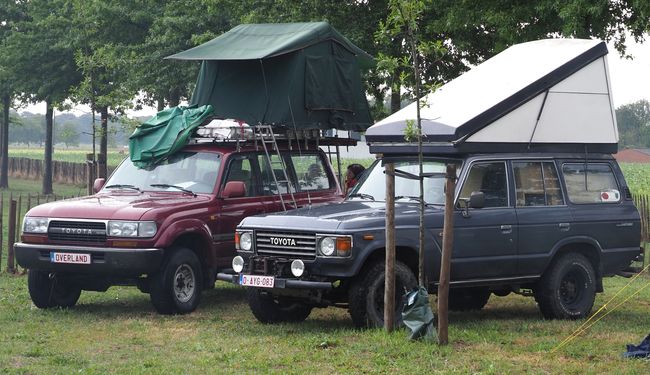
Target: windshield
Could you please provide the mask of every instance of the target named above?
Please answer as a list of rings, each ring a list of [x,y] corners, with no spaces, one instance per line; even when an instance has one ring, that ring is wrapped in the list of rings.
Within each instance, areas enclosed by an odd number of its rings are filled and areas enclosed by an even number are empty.
[[[116,170],[104,186],[103,191],[119,189],[128,189],[144,191],[188,191],[194,193],[213,193],[221,161],[221,155],[216,153],[202,152],[177,152],[164,161],[149,168],[136,168],[128,157]]]
[[[368,170],[364,172],[364,177],[356,187],[348,194],[348,199],[369,199],[379,201],[385,201],[385,179],[384,168],[378,160]],[[399,175],[399,171],[406,172],[416,176],[419,174],[419,165],[417,160],[408,160],[395,163],[396,174],[395,181],[395,196],[397,202],[406,201],[418,202],[419,194],[419,184],[417,179],[410,179]],[[424,200],[426,204],[443,205],[445,197],[444,192],[445,179],[443,175],[424,178]],[[423,173],[446,173],[446,163],[452,162],[456,164],[457,168],[457,175],[460,175],[460,161],[440,160],[432,160],[431,159],[423,161]]]

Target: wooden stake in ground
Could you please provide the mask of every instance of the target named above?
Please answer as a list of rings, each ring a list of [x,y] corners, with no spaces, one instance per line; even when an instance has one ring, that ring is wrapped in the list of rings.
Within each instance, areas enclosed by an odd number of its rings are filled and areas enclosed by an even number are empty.
[[[7,273],[15,273],[14,262],[14,251],[13,247],[15,242],[15,238],[16,228],[15,230],[16,222],[16,201],[12,199],[10,202],[9,218],[8,239],[8,246],[7,269]]]
[[[385,231],[386,241],[385,268],[384,312],[384,327],[387,332],[391,332],[394,330],[395,314],[395,221],[395,215],[394,211],[395,205],[395,187],[394,164],[390,163],[385,165],[386,185],[386,211],[385,215],[386,219]]]
[[[438,290],[438,339],[440,345],[448,345],[448,299],[449,293],[450,271],[451,254],[453,247],[453,221],[454,207],[453,203],[455,190],[456,168],[454,164],[448,164],[446,171],[445,211],[444,215],[443,238],[441,265],[440,276]]]

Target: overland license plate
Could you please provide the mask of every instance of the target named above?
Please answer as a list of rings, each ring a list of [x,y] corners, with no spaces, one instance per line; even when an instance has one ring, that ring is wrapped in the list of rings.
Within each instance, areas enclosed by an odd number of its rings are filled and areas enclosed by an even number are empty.
[[[78,253],[51,252],[50,253],[50,262],[53,263],[79,264],[91,264],[91,258],[90,254]]]
[[[274,276],[246,275],[240,275],[239,284],[243,286],[259,287],[266,288],[274,288]]]

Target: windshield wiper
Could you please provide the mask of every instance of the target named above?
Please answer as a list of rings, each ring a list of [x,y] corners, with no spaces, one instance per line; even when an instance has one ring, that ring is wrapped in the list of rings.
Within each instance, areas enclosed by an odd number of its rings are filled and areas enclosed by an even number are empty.
[[[375,201],[375,199],[372,195],[363,193],[355,193],[351,194],[347,197],[350,198],[359,197],[365,199],[369,199],[373,201]]]
[[[149,185],[152,187],[165,188],[174,188],[188,194],[190,194],[194,196],[196,196],[196,194],[192,191],[188,189],[184,188],[180,186],[168,184],[153,184]]]
[[[133,185],[127,184],[112,184],[107,186],[106,186],[103,188],[108,189],[114,188],[127,189],[131,189],[141,192],[141,189]]]
[[[420,202],[420,198],[415,196],[405,196],[399,195],[401,196],[397,196],[396,195],[395,200],[406,199],[408,199],[412,201]]]

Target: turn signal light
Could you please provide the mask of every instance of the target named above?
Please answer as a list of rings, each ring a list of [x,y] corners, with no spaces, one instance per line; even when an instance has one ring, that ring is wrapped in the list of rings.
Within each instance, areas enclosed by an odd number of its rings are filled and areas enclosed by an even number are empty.
[[[352,245],[350,237],[337,237],[336,240],[336,245],[337,255],[340,256],[346,256],[350,253]]]

